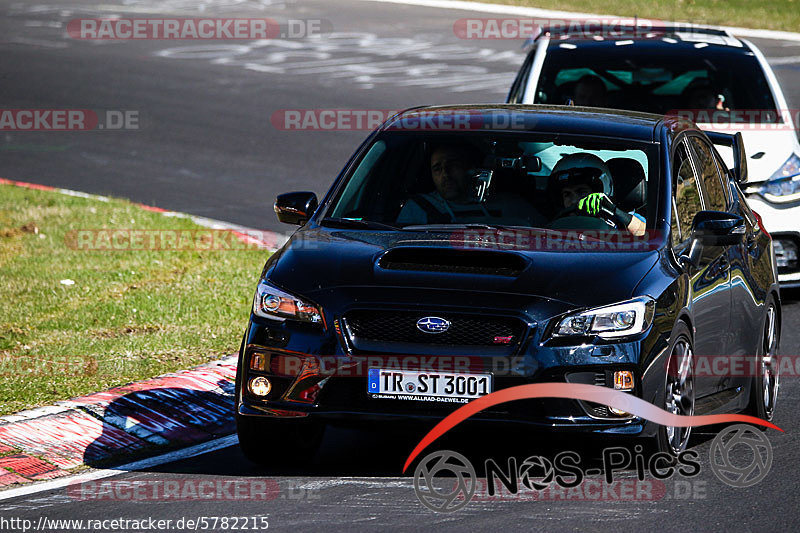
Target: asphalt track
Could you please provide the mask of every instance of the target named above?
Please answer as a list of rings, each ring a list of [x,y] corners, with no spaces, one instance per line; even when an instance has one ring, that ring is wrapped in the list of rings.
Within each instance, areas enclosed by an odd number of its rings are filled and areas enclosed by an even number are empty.
[[[453,36],[453,24],[464,12],[357,1],[117,0],[106,2],[0,1],[0,100],[6,108],[77,108],[137,111],[139,130],[74,132],[6,132],[0,141],[0,177],[116,196],[247,226],[286,232],[275,220],[271,207],[276,193],[302,189],[323,193],[366,132],[281,131],[269,120],[278,110],[314,108],[357,109],[395,109],[413,105],[501,101],[522,58],[518,41],[464,41]],[[0,518],[61,519],[244,517],[268,517],[270,529],[331,530],[441,529],[640,530],[798,530],[796,480],[800,418],[794,406],[800,391],[795,374],[782,380],[776,421],[787,433],[767,432],[775,454],[769,477],[754,487],[740,490],[723,484],[707,469],[711,434],[698,433],[693,443],[701,458],[701,472],[687,498],[682,484],[668,482],[666,496],[655,501],[475,501],[459,512],[438,515],[420,506],[408,477],[400,477],[403,461],[429,427],[328,431],[321,451],[301,470],[254,468],[234,446],[140,472],[123,472],[112,481],[178,481],[187,484],[219,479],[274,480],[281,488],[268,502],[245,498],[169,501],[150,499],[88,501],[61,489],[0,501]],[[330,33],[320,40],[288,39],[284,42],[195,43],[178,41],[81,41],[64,37],[64,25],[72,18],[116,15],[127,17],[151,15],[322,19]],[[591,456],[597,443],[559,441],[519,432],[465,432],[441,445],[459,449],[470,458],[491,457],[501,464],[508,455],[523,457],[565,447]],[[800,42],[755,41],[772,60],[792,109],[800,106]],[[794,293],[785,294],[782,354],[800,354],[800,309]]]

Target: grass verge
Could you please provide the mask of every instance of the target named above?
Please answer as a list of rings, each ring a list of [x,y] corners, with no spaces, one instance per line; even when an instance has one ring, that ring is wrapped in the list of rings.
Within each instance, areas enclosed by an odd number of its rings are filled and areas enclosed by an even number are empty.
[[[561,0],[557,2],[550,0],[474,0],[479,2],[542,8],[547,9],[611,15],[693,23],[800,32],[800,0],[751,1],[741,0],[654,0],[645,3],[640,0],[620,0],[612,4],[599,0]]]
[[[178,235],[198,235],[179,230],[202,230],[190,220],[163,216],[122,200],[102,201],[0,184],[0,414],[5,414],[197,365],[237,351],[244,330],[258,273],[269,253],[264,249],[208,250],[138,250],[76,249],[75,231],[93,228],[159,230]]]

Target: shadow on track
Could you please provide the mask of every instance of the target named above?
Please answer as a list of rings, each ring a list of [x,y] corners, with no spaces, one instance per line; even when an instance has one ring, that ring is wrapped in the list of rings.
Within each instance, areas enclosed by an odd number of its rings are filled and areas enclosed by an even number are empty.
[[[218,384],[227,394],[221,394],[178,388],[159,388],[132,392],[114,400],[103,410],[104,432],[85,450],[84,463],[95,468],[109,468],[234,433],[232,382],[221,380]],[[275,457],[274,465],[266,467],[255,465],[247,460],[236,445],[199,456],[154,467],[149,472],[251,477],[276,476],[389,477],[402,476],[403,464],[416,445],[436,422],[410,424],[382,423],[360,428],[327,426],[320,450],[301,466],[288,466],[281,462],[282,438],[278,435],[263,444]],[[553,434],[524,426],[478,422],[466,422],[433,443],[421,453],[406,475],[411,475],[418,461],[435,450],[452,450],[464,455],[475,465],[483,465],[488,458],[503,466],[512,455],[520,463],[530,456],[540,455],[552,459],[560,452],[569,450],[580,454],[583,468],[600,465],[603,448],[623,446],[634,452],[634,446],[642,443],[631,439],[613,439],[581,434]],[[124,424],[130,432],[151,443],[145,447],[130,447],[121,454],[111,448],[114,436]],[[717,435],[714,427],[693,432],[691,447],[700,445]]]

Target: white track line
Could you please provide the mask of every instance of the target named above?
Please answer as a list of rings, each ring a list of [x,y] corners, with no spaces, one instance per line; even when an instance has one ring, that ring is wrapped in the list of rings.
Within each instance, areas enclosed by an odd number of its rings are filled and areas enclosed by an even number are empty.
[[[120,466],[115,469],[102,469],[24,486],[0,492],[0,501],[9,499],[62,488],[70,485],[124,474],[131,471],[137,471],[215,451],[238,444],[238,436],[234,434],[218,439],[160,455]]]
[[[488,13],[494,13],[518,16],[545,18],[563,18],[567,19],[608,16],[595,14],[551,10],[536,8],[466,1],[462,0],[361,0],[365,1],[409,5]],[[753,38],[769,39],[800,42],[800,33],[770,30],[722,26],[701,25],[704,26],[715,27],[726,30],[738,36]],[[625,19],[633,17],[617,17]],[[665,25],[670,22],[664,21]]]
[[[189,219],[196,224],[211,229],[234,230],[249,236],[253,240],[265,244],[270,244],[269,250],[274,251],[285,243],[290,236],[269,230],[261,230],[247,227],[223,221],[176,211],[157,211],[164,216],[178,218]],[[102,195],[98,195],[74,190],[54,187],[52,190],[61,194],[107,202],[109,201],[111,197]],[[151,206],[127,200],[136,206],[146,208]],[[270,236],[275,245],[270,242],[257,236],[266,236]]]

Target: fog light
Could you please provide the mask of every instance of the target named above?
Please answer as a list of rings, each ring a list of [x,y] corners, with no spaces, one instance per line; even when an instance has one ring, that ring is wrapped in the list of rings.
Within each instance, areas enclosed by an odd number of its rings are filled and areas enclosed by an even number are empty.
[[[616,371],[614,374],[614,389],[619,390],[628,391],[633,390],[634,386],[633,377],[633,373],[630,371]]]
[[[634,389],[633,373],[630,371],[616,371],[614,374],[614,389],[629,392]],[[608,406],[610,412],[615,415],[624,417],[627,416],[631,416],[630,413]]]
[[[266,362],[266,357],[264,354],[256,353],[251,356],[250,363],[250,369],[254,370],[263,371],[267,371]]]
[[[773,247],[775,252],[776,266],[779,268],[783,268],[796,269],[798,265],[798,248],[795,242],[791,240],[779,239],[775,239],[773,242]]]
[[[251,379],[249,383],[249,389],[254,395],[262,397],[267,396],[271,390],[271,384],[269,380],[264,377],[260,376]]]

